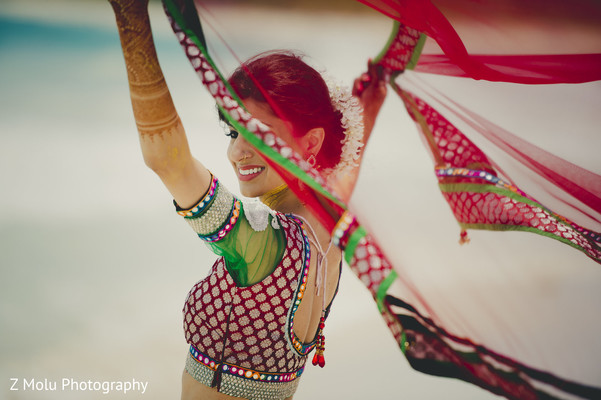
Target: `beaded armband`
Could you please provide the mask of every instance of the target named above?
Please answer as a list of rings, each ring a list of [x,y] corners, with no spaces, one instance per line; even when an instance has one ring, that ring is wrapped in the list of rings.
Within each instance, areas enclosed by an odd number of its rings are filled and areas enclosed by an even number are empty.
[[[214,197],[219,182],[217,178],[211,175],[211,184],[207,192],[199,202],[195,206],[191,208],[186,210],[181,208],[174,202],[178,214],[186,218],[194,218],[199,216],[211,203]]]
[[[202,199],[193,207],[187,210],[178,209],[178,214],[183,216],[192,228],[198,235],[202,239],[209,242],[215,242],[223,238],[235,225],[239,217],[241,206],[240,201],[236,198],[213,176],[210,188]]]

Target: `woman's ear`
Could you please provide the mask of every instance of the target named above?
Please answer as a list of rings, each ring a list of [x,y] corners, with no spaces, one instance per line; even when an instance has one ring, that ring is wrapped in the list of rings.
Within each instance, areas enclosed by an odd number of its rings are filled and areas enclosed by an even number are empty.
[[[325,133],[324,128],[318,127],[311,129],[304,135],[302,139],[304,153],[307,157],[307,155],[317,155],[319,152],[323,143],[325,137]]]

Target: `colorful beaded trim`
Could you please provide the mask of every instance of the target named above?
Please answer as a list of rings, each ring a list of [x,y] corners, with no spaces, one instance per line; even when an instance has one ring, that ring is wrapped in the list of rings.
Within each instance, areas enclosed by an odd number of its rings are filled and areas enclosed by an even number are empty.
[[[435,170],[438,178],[453,177],[462,177],[482,179],[494,185],[499,186],[525,197],[529,197],[518,188],[506,182],[494,175],[485,171],[462,168],[440,168]],[[549,210],[553,217],[557,218],[563,222],[568,224],[581,234],[597,242],[601,242],[601,234],[597,232],[588,230],[567,220],[559,214],[554,213]]]
[[[332,236],[332,243],[343,250],[344,250],[352,229],[350,228],[356,227],[357,224],[355,216],[351,214],[347,211],[341,216],[341,217],[334,228]]]
[[[215,242],[224,238],[227,234],[235,225],[239,217],[241,205],[240,200],[234,197],[234,202],[233,206],[226,223],[219,231],[214,234],[210,236],[204,236],[199,234],[199,237],[208,242]]]
[[[240,367],[229,363],[221,363],[202,353],[192,345],[190,347],[190,354],[195,361],[214,371],[220,370],[225,373],[247,379],[252,380],[269,383],[278,382],[290,382],[300,377],[304,370],[304,366],[295,372],[285,373],[268,373]]]
[[[178,209],[178,214],[183,216],[200,238],[208,242],[215,242],[224,238],[227,234],[235,225],[241,213],[241,202],[234,196],[213,176],[211,185],[207,193],[199,203],[189,210],[184,210]]]
[[[497,185],[504,188],[516,193],[523,195],[523,193],[516,187],[506,182],[494,175],[488,172],[480,170],[475,170],[463,168],[436,168],[436,175],[438,178],[453,177],[461,177],[481,179],[486,181],[494,185]]]
[[[288,319],[289,339],[291,345],[299,355],[303,356],[309,353],[315,346],[315,341],[307,344],[303,344],[296,335],[294,331],[294,316],[297,310],[300,305],[306,289],[307,282],[310,263],[310,246],[307,234],[303,225],[300,220],[289,214],[288,216],[297,223],[301,230],[303,236],[305,252],[304,253],[304,263],[302,272],[299,279],[299,283],[293,296],[293,303],[289,311]]]
[[[212,179],[211,180],[210,188],[205,195],[195,206],[190,209],[186,210],[181,209],[177,211],[178,215],[188,218],[194,218],[203,213],[205,210],[211,203],[215,195],[218,183],[218,180],[215,176],[211,175]]]

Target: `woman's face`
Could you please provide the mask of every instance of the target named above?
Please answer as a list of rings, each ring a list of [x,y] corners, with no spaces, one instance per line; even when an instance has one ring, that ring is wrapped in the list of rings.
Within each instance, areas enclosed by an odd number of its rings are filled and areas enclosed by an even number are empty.
[[[233,167],[239,181],[241,194],[246,197],[257,197],[262,195],[284,183],[282,179],[265,161],[259,154],[257,150],[242,137],[242,134],[231,138],[227,152],[227,156]],[[269,127],[275,134],[287,142],[295,151],[299,151],[298,146],[293,139],[292,135],[285,122],[281,119],[274,115],[267,103],[259,102],[251,99],[247,99],[243,101],[246,108],[253,117],[259,120]]]

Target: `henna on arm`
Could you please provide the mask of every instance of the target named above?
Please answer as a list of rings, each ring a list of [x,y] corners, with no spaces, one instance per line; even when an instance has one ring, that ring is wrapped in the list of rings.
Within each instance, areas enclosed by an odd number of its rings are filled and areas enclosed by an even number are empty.
[[[159,64],[153,39],[148,11],[148,0],[109,0],[114,10],[126,67],[133,111],[139,134],[142,151],[146,164],[156,172],[179,204],[183,207],[194,204],[209,186],[210,174],[202,164],[193,158],[190,152],[184,129],[176,110]]]

